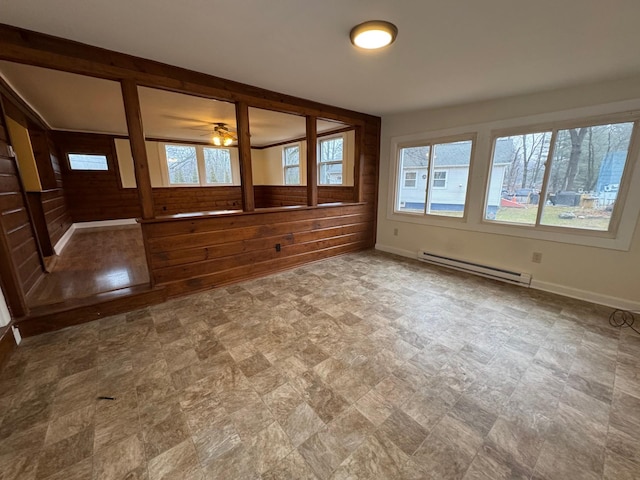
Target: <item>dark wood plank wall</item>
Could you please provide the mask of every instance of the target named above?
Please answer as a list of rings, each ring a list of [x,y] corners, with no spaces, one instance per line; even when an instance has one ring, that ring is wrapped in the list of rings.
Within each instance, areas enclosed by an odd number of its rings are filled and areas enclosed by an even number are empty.
[[[307,190],[306,186],[284,186],[254,185],[256,207],[261,208],[267,208],[283,206],[307,205]],[[350,202],[354,202],[354,188],[350,186],[318,186],[318,203]]]
[[[165,286],[170,297],[266,274],[323,258],[372,246],[374,214],[368,204],[356,204],[330,207],[302,207],[292,211],[265,210],[243,214],[222,215],[217,217],[143,223],[143,229],[150,251],[151,271],[155,284]],[[280,244],[281,250],[276,251],[276,244]]]
[[[15,160],[9,153],[9,140],[6,134],[4,122],[4,117],[0,115],[0,230],[0,235],[5,237],[11,264],[3,267],[13,269],[24,294],[28,292],[43,275],[43,271],[38,248],[22,188],[17,165]]]

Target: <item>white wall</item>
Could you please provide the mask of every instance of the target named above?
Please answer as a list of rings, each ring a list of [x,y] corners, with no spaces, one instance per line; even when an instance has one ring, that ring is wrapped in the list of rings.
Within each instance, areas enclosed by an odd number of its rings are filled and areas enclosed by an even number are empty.
[[[471,191],[470,220],[480,223],[486,176],[490,159],[490,133],[492,128],[541,123],[640,109],[640,78],[634,77],[616,81],[434,110],[426,110],[386,116],[382,121],[377,248],[413,257],[423,248],[436,253],[532,274],[535,287],[597,302],[625,308],[640,309],[640,234],[637,215],[624,217],[619,230],[627,232],[629,241],[625,249],[602,248],[541,239],[512,236],[490,226],[481,231],[461,228],[458,220],[448,224],[439,219],[428,225],[401,220],[389,211],[394,197],[389,193],[393,176],[392,139],[426,134],[439,135],[478,131],[478,138],[469,187]],[[542,264],[531,263],[531,256],[534,251],[543,253]],[[640,166],[635,169],[632,185],[638,185]],[[628,195],[637,199],[637,188]]]
[[[2,290],[0,290],[0,327],[8,325],[11,319],[10,313],[8,309],[4,295]]]

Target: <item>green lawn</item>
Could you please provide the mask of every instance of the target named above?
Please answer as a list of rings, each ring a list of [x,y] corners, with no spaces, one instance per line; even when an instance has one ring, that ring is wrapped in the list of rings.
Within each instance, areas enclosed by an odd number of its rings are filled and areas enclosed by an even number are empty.
[[[610,212],[606,212],[598,210],[584,210],[579,207],[555,206],[548,205],[544,207],[543,215],[541,219],[541,224],[546,225],[561,226],[605,231],[608,229],[610,218]],[[538,206],[530,206],[526,208],[518,208],[500,207],[496,215],[496,220],[505,222],[529,224],[535,224]],[[577,218],[571,219],[565,219],[559,218],[559,214],[565,212],[573,212]]]

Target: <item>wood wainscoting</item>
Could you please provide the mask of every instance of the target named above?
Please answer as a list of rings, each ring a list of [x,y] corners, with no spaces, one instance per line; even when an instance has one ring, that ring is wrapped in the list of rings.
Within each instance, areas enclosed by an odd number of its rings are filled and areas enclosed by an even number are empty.
[[[147,243],[151,274],[154,284],[166,287],[169,297],[248,279],[335,255],[372,247],[374,239],[374,212],[368,204],[326,205],[315,207],[292,207],[288,209],[266,209],[248,213],[208,215],[189,219],[161,218],[142,221],[143,234]]]
[[[266,208],[290,206],[301,205],[307,205],[307,190],[306,186],[291,186],[255,185],[254,187],[256,208]],[[354,186],[318,186],[318,204],[328,203],[345,202],[349,203],[358,200],[354,198],[355,195]]]

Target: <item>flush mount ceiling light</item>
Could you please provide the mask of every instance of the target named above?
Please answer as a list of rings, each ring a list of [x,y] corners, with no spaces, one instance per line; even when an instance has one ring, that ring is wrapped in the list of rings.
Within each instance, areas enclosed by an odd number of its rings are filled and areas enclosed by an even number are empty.
[[[365,22],[353,27],[350,33],[350,37],[351,41],[355,46],[366,49],[379,49],[393,43],[397,35],[398,31],[396,26],[389,22],[378,20]]]

